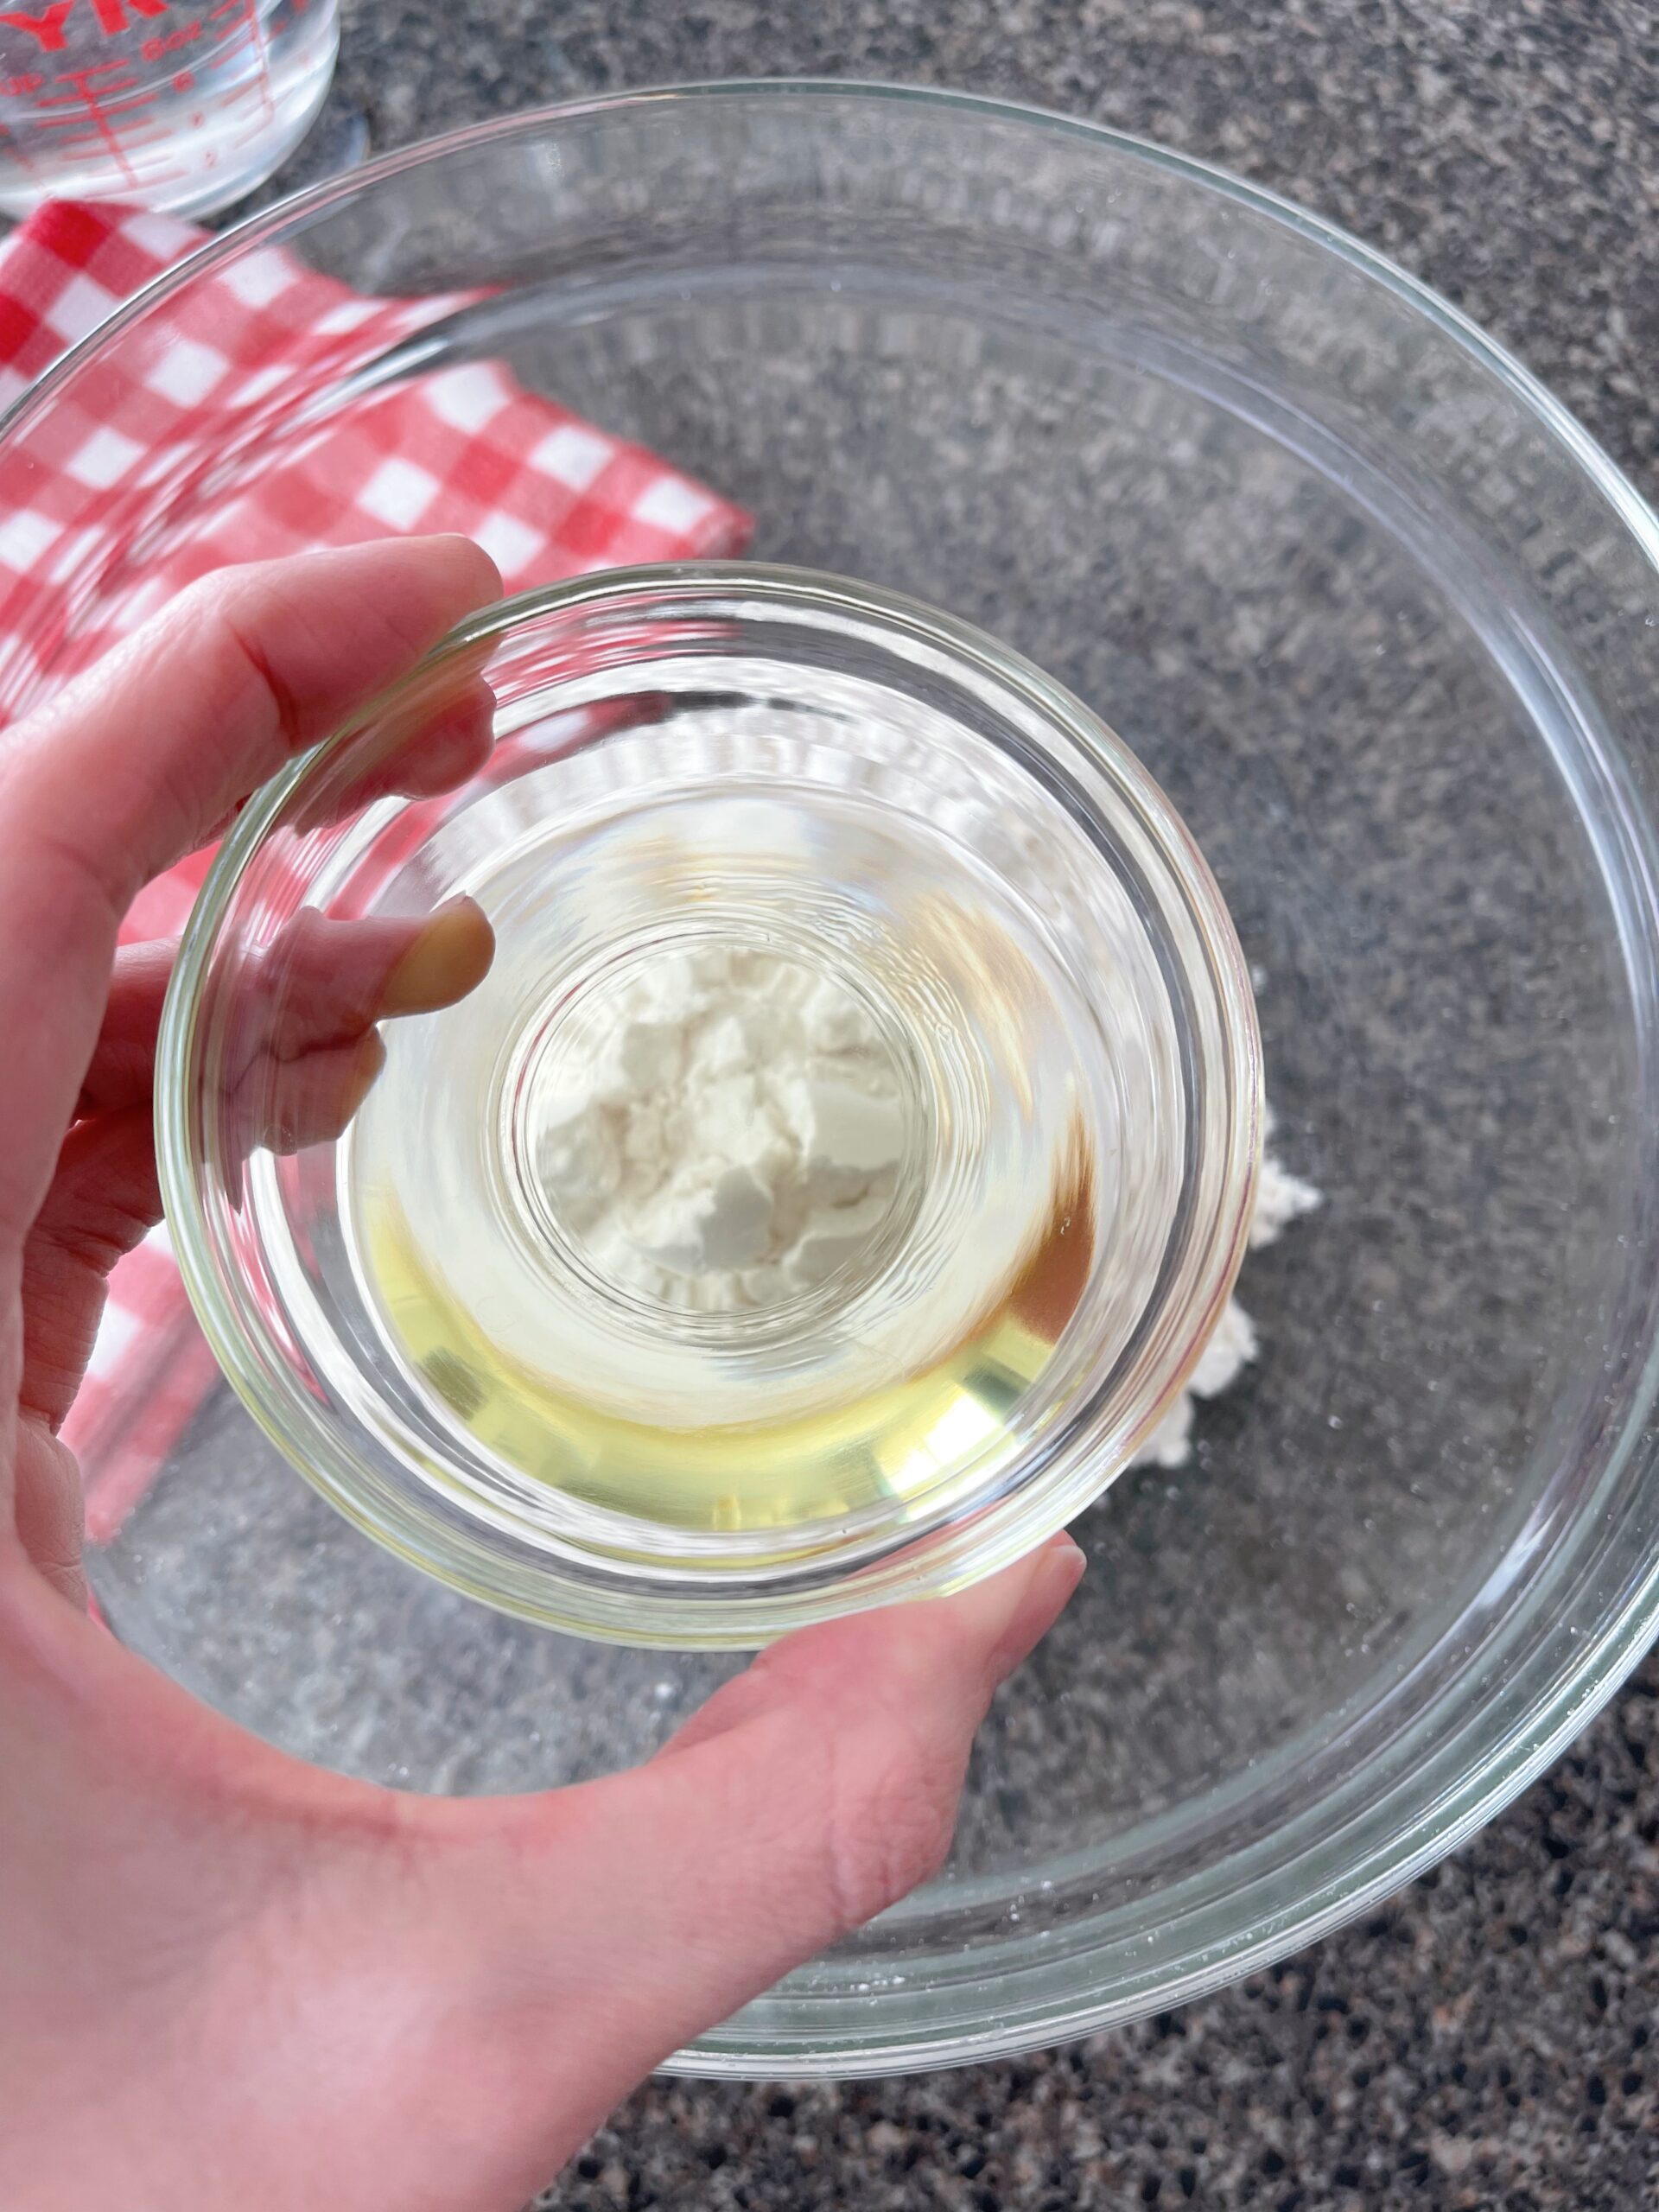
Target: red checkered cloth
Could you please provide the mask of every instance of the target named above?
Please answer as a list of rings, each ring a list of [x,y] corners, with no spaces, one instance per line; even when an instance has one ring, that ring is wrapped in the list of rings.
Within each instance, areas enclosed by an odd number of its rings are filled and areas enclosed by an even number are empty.
[[[16,719],[195,577],[230,563],[416,531],[464,531],[488,550],[512,590],[625,563],[731,555],[747,540],[747,517],[661,461],[521,388],[500,363],[481,359],[421,373],[418,335],[480,295],[367,298],[270,246],[228,262],[153,308],[0,446],[0,725]],[[89,1541],[109,1541],[162,1465],[217,1372],[190,1312],[162,1230],[118,1266],[86,1382],[63,1432],[83,1464]],[[0,250],[0,404],[8,404],[132,294],[204,242],[197,228],[154,214],[67,202],[42,207]],[[212,855],[188,860],[141,893],[122,930],[124,943],[177,935]],[[410,373],[385,375],[386,356],[400,346],[416,357]]]

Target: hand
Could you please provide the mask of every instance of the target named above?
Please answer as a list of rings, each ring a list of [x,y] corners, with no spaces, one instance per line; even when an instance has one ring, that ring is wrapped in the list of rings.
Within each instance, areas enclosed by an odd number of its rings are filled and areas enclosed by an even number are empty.
[[[72,2212],[106,2201],[150,2212],[251,2205],[264,2212],[514,2212],[655,2062],[934,1872],[946,1847],[971,1738],[991,1693],[1064,1606],[1083,1563],[1065,1538],[961,1597],[870,1614],[793,1637],[765,1654],[643,1769],[559,1793],[512,1799],[422,1800],[310,1770],[238,1731],[126,1651],[86,1613],[79,1561],[79,1481],[56,1432],[75,1392],[111,1265],[157,1214],[148,1090],[165,952],[114,953],[118,921],[143,881],[207,838],[245,795],[500,588],[486,556],[461,539],[385,543],[229,572],[187,593],[155,624],[0,744],[0,1021],[10,1059],[0,1128],[0,2204]],[[463,915],[445,949],[368,934],[339,1016],[299,1040],[333,1075],[295,1111],[292,1139],[373,1079],[373,1015],[441,1003],[474,980],[489,950]],[[464,775],[488,733],[461,711],[428,766],[431,788]]]

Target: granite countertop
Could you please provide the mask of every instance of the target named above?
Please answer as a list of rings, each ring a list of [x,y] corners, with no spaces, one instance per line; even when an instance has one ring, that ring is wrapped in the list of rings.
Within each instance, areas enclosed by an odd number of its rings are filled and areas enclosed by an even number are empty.
[[[1275,1970],[1173,2017],[1020,2062],[886,2084],[803,2088],[653,2084],[638,2093],[539,2203],[572,2212],[639,2206],[938,2208],[993,2212],[1190,2202],[1230,2207],[1630,2207],[1658,2190],[1659,1665],[1650,1661],[1557,1768],[1489,1830],[1393,1904]],[[362,115],[376,150],[513,106],[687,78],[812,73],[932,82],[1007,94],[1110,123],[1223,164],[1317,209],[1391,253],[1492,330],[1557,391],[1649,494],[1659,494],[1659,28],[1648,0],[346,0],[342,60],[329,118]]]

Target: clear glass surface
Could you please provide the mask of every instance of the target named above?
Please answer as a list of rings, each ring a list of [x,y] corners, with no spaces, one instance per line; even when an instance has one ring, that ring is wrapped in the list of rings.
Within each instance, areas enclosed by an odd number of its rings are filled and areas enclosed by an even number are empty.
[[[0,19],[0,214],[22,216],[48,198],[114,200],[189,216],[226,207],[263,182],[297,145],[318,114],[334,73],[339,41],[338,0],[207,0],[194,15],[149,0],[74,0],[74,3],[7,11]]]
[[[756,514],[755,555],[867,579],[975,622],[1062,682],[1121,734],[1171,797],[1217,874],[1252,967],[1281,1153],[1325,1205],[1243,1274],[1262,1356],[1240,1389],[1205,1410],[1187,1468],[1129,1473],[1077,1526],[1091,1568],[1065,1622],[999,1700],[976,1756],[956,1853],[941,1881],[709,2037],[683,2063],[737,2071],[888,2070],[1054,2038],[1179,1999],[1301,1942],[1448,1848],[1554,1754],[1645,1646],[1655,1622],[1656,988],[1654,697],[1659,696],[1659,530],[1631,489],[1552,399],[1457,315],[1363,248],[1248,187],[1097,130],[946,97],[775,86],[634,99],[493,125],[373,166],[213,248],[221,262],[270,239],[368,289],[495,288],[365,374],[487,355],[614,430],[645,439]],[[649,1752],[734,1662],[602,1649],[501,1618],[377,1549],[300,1482],[225,1390],[203,1409],[92,1573],[117,1630],[222,1708],[306,1756],[401,1784],[476,1790],[572,1780]],[[15,417],[0,455],[27,492],[29,438],[74,404],[73,360]],[[105,358],[165,344],[188,275],[94,341]],[[292,428],[226,424],[217,468],[258,470]],[[39,680],[32,657],[0,670],[9,703]],[[84,567],[85,603],[120,582]]]
[[[809,573],[723,564],[627,570],[520,596],[473,620],[407,681],[246,810],[213,867],[181,949],[157,1054],[158,1145],[172,1243],[214,1349],[264,1428],[354,1522],[459,1588],[544,1624],[632,1642],[740,1648],[855,1607],[958,1587],[1025,1552],[1099,1495],[1158,1427],[1224,1306],[1246,1243],[1261,1141],[1260,1056],[1242,949],[1191,838],[1125,747],[1039,672],[927,609]],[[878,1047],[899,1126],[892,1178],[863,1212],[814,1214],[833,1246],[822,1274],[771,1267],[690,1274],[590,1235],[597,1176],[616,1177],[645,1121],[696,1121],[676,1077],[700,1030],[676,1011],[713,963],[741,991],[785,962],[799,995],[830,995],[816,1078],[847,1089],[842,1028]],[[382,1024],[373,1077],[346,1039],[381,969],[467,919],[493,926],[493,960],[450,1004]],[[431,777],[485,684],[491,742],[473,773],[435,794]],[[723,1019],[763,1023],[770,1055],[787,1004],[756,997]],[[563,1104],[600,1070],[632,1108]],[[754,1089],[736,1109],[747,1141],[769,1114]]]

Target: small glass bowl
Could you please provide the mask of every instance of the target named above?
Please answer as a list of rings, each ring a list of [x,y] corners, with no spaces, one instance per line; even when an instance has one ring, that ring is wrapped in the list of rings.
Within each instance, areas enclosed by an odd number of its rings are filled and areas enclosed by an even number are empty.
[[[1127,1465],[1179,1392],[1228,1296],[1245,1246],[1262,1137],[1260,1051],[1247,969],[1214,879],[1167,800],[1118,739],[1063,689],[988,637],[909,600],[805,571],[717,564],[612,573],[513,598],[467,620],[404,682],[260,793],[223,844],[183,942],[162,1030],[157,1133],[167,1212],[186,1283],[219,1362],[256,1418],[307,1478],[359,1527],[445,1583],[512,1612],[586,1636],[639,1643],[739,1648],[858,1607],[959,1587],[1014,1558],[1076,1515]],[[545,1215],[535,1165],[536,1074],[559,1034],[617,978],[713,944],[836,973],[911,1052],[912,1205],[861,1274],[831,1277],[788,1311],[669,1314],[603,1281]],[[960,1351],[998,1281],[1025,1284],[1013,1335],[1041,1356]],[[1072,1160],[1056,1235],[1073,1240],[1041,1286],[1046,1161]],[[454,987],[410,993],[445,939],[469,933]],[[560,1397],[534,1375],[540,1332],[564,1351]],[[497,942],[485,975],[461,898],[483,907]],[[613,1478],[620,1433],[626,1471],[650,1461],[655,1489]]]

